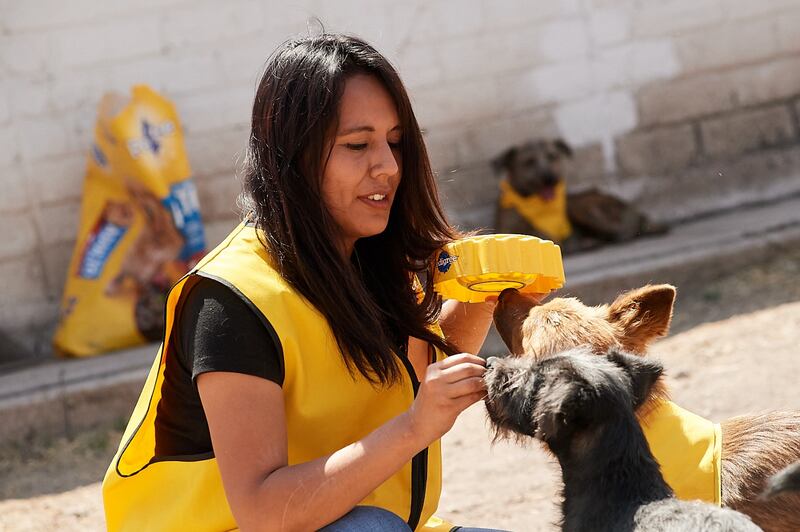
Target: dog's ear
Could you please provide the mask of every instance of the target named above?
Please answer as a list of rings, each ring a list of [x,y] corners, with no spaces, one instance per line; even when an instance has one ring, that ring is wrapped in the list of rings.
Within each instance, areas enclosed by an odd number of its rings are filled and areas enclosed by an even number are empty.
[[[618,340],[624,349],[642,354],[647,346],[656,338],[666,335],[669,330],[676,293],[675,286],[665,285],[650,285],[621,294],[607,309],[607,320],[618,330]]]
[[[570,158],[573,156],[573,149],[561,138],[559,138],[554,141],[554,145],[561,153]]]
[[[633,404],[635,410],[645,402],[657,380],[663,375],[663,367],[658,361],[629,354],[616,350],[612,350],[605,355],[614,363],[625,370],[632,382]]]
[[[494,158],[491,162],[492,168],[495,173],[499,173],[508,168],[511,164],[516,156],[518,151],[517,147],[511,147],[506,150],[501,154]]]

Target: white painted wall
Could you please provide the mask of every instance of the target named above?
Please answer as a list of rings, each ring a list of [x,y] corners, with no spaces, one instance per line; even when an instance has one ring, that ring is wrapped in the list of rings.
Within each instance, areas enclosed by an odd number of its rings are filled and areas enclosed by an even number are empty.
[[[54,321],[77,226],[85,152],[90,143],[96,104],[105,90],[126,91],[134,83],[146,82],[176,102],[185,127],[187,145],[212,241],[221,238],[235,219],[236,163],[246,140],[251,100],[260,69],[270,52],[283,40],[316,25],[308,19],[318,16],[328,30],[355,33],[370,41],[397,65],[411,92],[450,211],[460,222],[476,224],[490,219],[496,185],[485,162],[510,145],[535,136],[561,135],[578,148],[584,182],[604,183],[627,196],[662,197],[656,177],[673,155],[656,150],[663,143],[685,147],[674,164],[688,164],[704,153],[702,138],[723,115],[769,104],[768,115],[789,124],[784,143],[797,143],[800,84],[800,2],[793,0],[529,0],[290,1],[228,0],[221,2],[185,0],[0,0],[0,230],[0,328],[38,351],[44,350]],[[648,150],[665,159],[654,166],[638,155]],[[637,171],[623,180],[620,160]],[[760,136],[741,149],[754,149]]]

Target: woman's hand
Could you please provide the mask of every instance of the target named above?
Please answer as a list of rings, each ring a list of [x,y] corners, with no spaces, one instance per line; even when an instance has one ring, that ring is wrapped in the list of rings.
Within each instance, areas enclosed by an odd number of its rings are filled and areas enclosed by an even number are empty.
[[[450,430],[459,414],[464,410],[485,396],[486,391],[483,375],[485,371],[485,361],[480,357],[467,353],[460,353],[428,366],[424,379],[420,384],[417,396],[408,413],[412,433],[426,446]]]

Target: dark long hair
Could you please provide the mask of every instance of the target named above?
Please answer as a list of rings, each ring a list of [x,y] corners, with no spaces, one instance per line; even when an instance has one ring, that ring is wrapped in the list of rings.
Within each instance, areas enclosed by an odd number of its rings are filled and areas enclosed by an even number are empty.
[[[248,149],[244,166],[242,202],[246,214],[254,223],[280,274],[325,316],[352,375],[354,368],[373,383],[387,385],[400,379],[398,360],[391,351],[402,351],[411,335],[430,342],[452,355],[454,346],[429,330],[441,311],[441,298],[433,292],[431,281],[436,250],[459,236],[447,221],[439,201],[435,179],[419,127],[405,89],[394,67],[370,45],[354,36],[325,34],[287,41],[270,59],[256,91]],[[330,149],[330,139],[338,126],[338,111],[346,80],[354,74],[371,74],[383,84],[394,100],[403,132],[401,146],[402,175],[386,229],[381,234],[357,240],[350,262],[343,258],[336,244],[336,225],[324,205],[321,193],[323,166]],[[425,272],[424,298],[419,303],[411,282],[414,274]]]

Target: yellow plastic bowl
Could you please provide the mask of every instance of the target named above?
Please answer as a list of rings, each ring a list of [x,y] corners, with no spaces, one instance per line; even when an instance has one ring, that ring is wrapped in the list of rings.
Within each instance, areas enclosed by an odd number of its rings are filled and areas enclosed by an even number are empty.
[[[565,279],[559,246],[550,241],[531,236],[510,234],[495,234],[478,236],[457,241],[445,246],[438,254],[433,280],[435,290],[446,299],[454,299],[466,302],[483,302],[488,296],[497,295],[506,288],[517,288],[520,292],[535,293],[546,293],[563,286]]]

